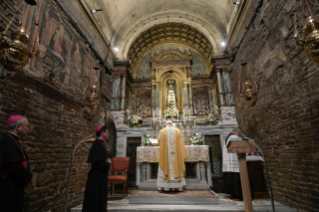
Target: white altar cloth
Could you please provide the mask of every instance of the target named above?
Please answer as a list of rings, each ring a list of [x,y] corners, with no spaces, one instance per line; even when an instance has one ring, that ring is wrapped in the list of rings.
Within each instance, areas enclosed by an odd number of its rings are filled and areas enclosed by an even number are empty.
[[[185,146],[186,155],[185,162],[204,162],[206,166],[206,171],[208,183],[209,186],[212,186],[211,173],[211,169],[210,165],[209,156],[208,146],[206,145],[196,145],[192,146]],[[136,163],[137,161],[136,180],[136,185],[139,186],[140,184],[140,164],[144,162],[145,163],[158,163],[159,161],[159,146],[139,146],[141,147],[137,147],[137,158]],[[199,174],[199,165],[197,171]]]

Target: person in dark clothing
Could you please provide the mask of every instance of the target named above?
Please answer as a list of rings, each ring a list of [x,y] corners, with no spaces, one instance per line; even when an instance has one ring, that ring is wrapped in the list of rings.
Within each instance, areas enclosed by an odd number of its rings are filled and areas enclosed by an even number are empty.
[[[91,169],[89,172],[87,180],[86,187],[83,204],[82,212],[107,212],[107,190],[108,170],[109,172],[111,162],[107,155],[105,146],[106,146],[105,142],[109,139],[109,134],[108,130],[106,126],[98,126],[96,129],[96,134],[97,138],[94,142],[90,150],[87,162],[91,164]]]
[[[33,185],[34,181],[34,177],[30,170],[30,166],[28,160],[28,156],[26,152],[22,147],[20,143],[20,138],[25,137],[29,130],[29,124],[28,120],[24,117],[19,115],[13,115],[8,119],[7,124],[7,132],[0,137],[0,212],[18,212],[23,210],[23,204],[24,186],[29,185]]]

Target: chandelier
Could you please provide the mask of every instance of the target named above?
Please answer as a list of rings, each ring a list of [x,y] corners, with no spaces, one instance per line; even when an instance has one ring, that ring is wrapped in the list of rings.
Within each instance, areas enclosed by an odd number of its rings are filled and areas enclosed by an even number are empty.
[[[255,81],[251,72],[250,73],[252,79],[255,85],[256,89],[254,90],[253,91],[253,86],[248,80],[245,82],[244,89],[243,93],[241,93],[241,85],[242,71],[242,67],[240,71],[239,87],[240,97],[243,97],[246,104],[251,107],[252,111],[253,109],[253,108],[257,102],[257,99],[258,87]],[[241,64],[241,65],[245,71],[246,77],[248,78],[246,71],[245,65],[246,67],[247,63],[245,63]]]
[[[299,39],[298,35],[298,31],[297,26],[298,28],[297,11],[297,0],[295,0],[293,9],[294,15],[294,38],[295,38],[298,45],[302,46],[303,49],[307,56],[312,60],[318,63],[319,63],[319,22],[315,20],[311,17],[309,17],[309,21],[307,25],[302,31],[305,36],[305,39]],[[306,14],[305,17],[307,17]],[[303,4],[302,0],[301,1]]]
[[[25,3],[32,5],[36,5],[36,0],[22,0],[20,4],[18,9],[16,10],[14,15],[6,27],[4,31],[0,36],[0,62],[3,67],[9,71],[15,72],[21,70],[25,66],[28,61],[30,57],[36,56],[40,52],[37,50],[34,54],[28,49],[26,45],[28,44],[29,40],[29,36],[25,32],[23,28],[10,34],[10,37],[7,36],[7,32],[11,26],[19,11],[23,8],[22,17],[25,10]],[[38,14],[37,16],[38,11],[36,6],[36,30],[37,32],[38,18]],[[38,32],[37,34],[37,40],[39,45]],[[21,24],[20,20],[18,24]]]

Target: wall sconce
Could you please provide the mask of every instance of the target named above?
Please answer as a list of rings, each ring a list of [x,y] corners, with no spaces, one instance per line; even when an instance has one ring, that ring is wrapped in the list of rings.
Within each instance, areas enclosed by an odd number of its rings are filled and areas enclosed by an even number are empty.
[[[247,81],[246,82],[244,87],[244,91],[245,92],[241,93],[241,83],[242,71],[242,67],[241,70],[239,82],[239,87],[240,97],[243,97],[246,104],[251,107],[252,111],[253,109],[253,108],[257,102],[257,99],[258,87],[255,81],[251,72],[250,73],[252,79],[255,85],[256,89],[257,90],[253,91],[253,85]],[[247,78],[248,78],[246,71],[245,65],[246,67],[247,63],[244,63],[240,65],[243,67],[244,67]]]
[[[305,40],[301,39],[298,38],[297,21],[297,13],[296,15],[297,9],[296,4],[296,0],[295,0],[293,9],[294,13],[294,29],[295,27],[294,38],[295,38],[298,45],[302,46],[303,49],[307,56],[312,60],[318,63],[319,63],[319,22],[315,20],[312,19],[312,17],[309,17],[309,21],[306,27],[302,31],[306,38]],[[303,1],[300,2],[303,3]]]
[[[38,54],[39,50],[33,53],[25,46],[29,41],[29,36],[25,32],[23,28],[10,34],[10,38],[7,37],[7,32],[11,25],[13,21],[21,10],[24,5],[24,1],[22,0],[19,6],[19,8],[14,15],[8,24],[5,30],[0,37],[0,62],[3,67],[9,71],[15,72],[21,70],[25,65],[28,61],[31,56],[35,56]],[[30,1],[25,0],[26,3],[32,5],[36,5],[36,1]],[[36,16],[36,30],[38,21]],[[23,7],[23,16],[25,9]],[[36,6],[36,14],[38,13]]]

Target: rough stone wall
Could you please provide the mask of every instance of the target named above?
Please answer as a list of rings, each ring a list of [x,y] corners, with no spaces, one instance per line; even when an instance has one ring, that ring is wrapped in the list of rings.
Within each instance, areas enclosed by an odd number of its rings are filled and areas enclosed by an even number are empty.
[[[99,88],[98,76],[94,75],[92,66],[85,66],[83,61],[78,67],[83,70],[82,74],[76,74],[75,66],[68,67],[67,62],[68,54],[64,48],[62,55],[65,63],[53,54],[54,44],[44,45],[40,35],[40,46],[52,51],[41,52],[33,62],[32,61],[20,72],[7,76],[7,72],[0,65],[0,134],[5,131],[5,123],[9,116],[13,114],[25,115],[29,120],[31,129],[27,137],[23,139],[22,145],[28,152],[32,171],[35,177],[35,185],[25,189],[24,211],[50,211],[54,212],[62,210],[65,198],[70,158],[75,147],[80,140],[93,133],[97,125],[104,123],[105,110],[101,100],[97,106],[97,110],[90,107],[87,97],[91,96],[90,87],[94,82]],[[76,150],[71,176],[69,195],[69,206],[74,206],[82,203],[84,194],[87,175],[89,168],[86,162],[89,149],[84,143]],[[51,17],[55,17],[59,24],[64,26],[69,36],[77,41],[80,45],[82,56],[92,58],[92,63],[98,59],[79,35],[58,7],[54,7],[54,1],[43,1],[39,0],[37,5],[42,5],[42,10],[47,8],[50,12]],[[10,0],[0,1],[0,28],[2,32],[20,1]],[[112,77],[102,72],[102,94],[106,100],[111,100],[111,87]],[[18,29],[18,21],[15,19],[12,31]],[[31,26],[30,38],[34,37],[34,27]],[[106,112],[110,111],[110,103],[106,103]],[[36,69],[36,73],[32,71],[32,66],[41,68]],[[68,79],[66,76],[69,67],[71,70]],[[75,51],[76,46],[73,46],[72,55]],[[73,57],[68,63],[72,65]]]
[[[256,1],[257,12],[254,19],[248,19],[239,33],[237,42],[237,53],[228,70],[232,72],[231,78],[235,96],[237,121],[241,130],[250,138],[254,138],[262,150],[267,161],[275,200],[294,207],[302,211],[319,211],[319,153],[319,83],[319,65],[308,58],[293,38],[293,1],[262,1]],[[243,99],[239,97],[239,81],[241,73],[240,64],[247,62],[246,70],[250,78],[249,70],[250,70],[259,88],[258,101],[252,111],[245,103]],[[305,1],[311,6],[313,15],[316,11],[315,19],[319,21],[318,9],[319,1]],[[302,20],[302,8],[298,6],[298,17]],[[232,48],[230,56],[235,54],[236,48]],[[246,81],[243,69],[242,84]],[[299,21],[299,30],[304,22]],[[248,28],[250,20],[254,23]]]

